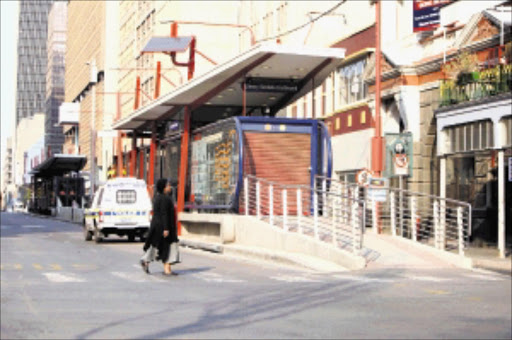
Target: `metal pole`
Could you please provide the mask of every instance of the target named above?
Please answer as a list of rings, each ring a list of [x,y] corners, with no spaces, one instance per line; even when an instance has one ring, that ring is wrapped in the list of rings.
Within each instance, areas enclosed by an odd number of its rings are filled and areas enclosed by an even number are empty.
[[[399,235],[403,237],[403,186],[402,179],[403,181],[403,176],[399,176],[399,215],[400,231]]]
[[[505,166],[504,161],[504,151],[499,149],[498,154],[498,246],[499,250],[500,258],[505,258],[505,201],[505,174],[504,170]]]
[[[256,208],[257,218],[260,219],[260,184],[259,180],[257,180],[256,185]]]
[[[298,232],[301,233],[302,233],[301,221],[302,209],[302,205],[301,190],[299,187],[297,190],[297,208],[298,226]]]
[[[287,190],[285,189],[284,188],[282,192],[283,206],[283,229],[286,231],[288,231],[287,217]]]
[[[459,255],[464,255],[464,243],[465,245],[464,239],[463,220],[463,208],[458,206],[457,211],[457,217],[458,237]]]
[[[314,191],[314,196],[313,201],[314,207],[314,235],[317,240],[319,238],[318,227],[318,195],[316,191]]]
[[[96,106],[96,93],[95,85],[92,85],[92,110],[91,125],[91,168],[90,172],[91,184],[91,199],[93,196],[96,183],[96,162],[95,158],[96,154],[96,128],[95,124]],[[90,64],[91,78],[92,83],[96,85],[96,64],[94,58]]]
[[[392,192],[390,194],[390,208],[391,226],[392,236],[396,236],[397,235],[396,230],[396,209],[395,194],[396,193]]]
[[[411,226],[412,238],[413,241],[417,241],[416,219],[416,199],[413,195],[412,197],[411,195],[410,200],[411,219],[410,226]]]
[[[274,225],[273,207],[273,186],[271,183],[269,186],[269,201],[270,199],[269,206],[269,217],[270,225]]]
[[[184,126],[181,144],[180,167],[179,175],[178,192],[178,199],[177,210],[178,214],[184,211],[185,197],[185,189],[187,182],[187,177],[189,141],[190,130],[191,116],[191,111],[189,107],[185,105],[184,112]],[[181,222],[178,221],[178,235],[181,235]]]
[[[246,176],[244,179],[244,187],[245,205],[245,215],[248,216],[249,214],[249,200],[248,183],[248,179]]]

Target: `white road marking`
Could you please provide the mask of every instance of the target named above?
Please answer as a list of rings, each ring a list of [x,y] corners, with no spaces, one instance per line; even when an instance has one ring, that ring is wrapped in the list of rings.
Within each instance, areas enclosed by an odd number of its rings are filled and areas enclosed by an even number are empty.
[[[333,277],[338,279],[350,281],[369,282],[392,282],[396,281],[394,279],[376,278],[367,277],[361,276],[338,275],[333,275]]]
[[[499,277],[493,274],[489,275],[485,274],[468,274],[464,276],[474,279],[476,279],[488,281],[501,281],[504,279],[501,277]]]
[[[291,282],[321,282],[319,281],[314,279],[301,276],[300,276],[281,275],[277,276],[273,276],[269,278],[280,281]]]
[[[20,227],[25,228],[32,229],[36,229],[45,228],[45,226],[37,225],[23,225]]]
[[[146,279],[136,275],[132,272],[111,272],[111,274],[117,277],[134,282],[144,282],[148,281]]]
[[[59,283],[66,282],[85,282],[85,280],[72,273],[62,273],[48,272],[43,274],[49,281]]]
[[[449,281],[450,279],[445,278],[441,278],[429,276],[424,276],[410,275],[406,275],[405,278],[408,279],[418,281],[436,282],[440,282]]]
[[[236,283],[247,282],[244,280],[225,277],[221,275],[214,273],[199,273],[197,274],[193,274],[193,276],[205,281],[209,282]]]

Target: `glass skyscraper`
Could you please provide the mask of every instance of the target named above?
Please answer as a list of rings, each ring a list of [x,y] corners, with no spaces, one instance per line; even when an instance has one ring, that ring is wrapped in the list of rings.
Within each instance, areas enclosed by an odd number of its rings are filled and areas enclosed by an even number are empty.
[[[33,117],[35,113],[42,113],[46,112],[46,106],[45,102],[46,94],[47,52],[48,13],[54,0],[20,0],[18,43],[17,83],[16,126],[25,118]]]
[[[62,148],[64,141],[64,134],[61,126],[56,126],[59,118],[59,107],[64,100],[65,72],[65,61],[67,30],[67,2],[61,1],[56,1],[51,8],[48,18],[48,39],[47,43],[48,59],[46,79],[46,106],[45,129],[45,136],[44,141],[47,153],[51,156],[57,153],[62,153]]]

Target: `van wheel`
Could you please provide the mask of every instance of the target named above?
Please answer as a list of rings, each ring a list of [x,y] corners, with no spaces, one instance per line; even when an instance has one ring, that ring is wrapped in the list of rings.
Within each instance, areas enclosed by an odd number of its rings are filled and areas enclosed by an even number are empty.
[[[83,229],[84,233],[84,237],[85,241],[91,241],[93,236],[93,233],[87,229],[87,228],[84,224]]]
[[[94,238],[96,243],[101,243],[103,240],[103,236],[101,232],[98,228],[95,228],[94,233]]]

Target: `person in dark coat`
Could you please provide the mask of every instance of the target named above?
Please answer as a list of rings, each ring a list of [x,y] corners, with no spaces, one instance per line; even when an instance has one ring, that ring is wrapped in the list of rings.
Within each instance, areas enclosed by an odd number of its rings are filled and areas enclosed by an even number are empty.
[[[178,242],[174,205],[173,200],[170,194],[172,189],[171,184],[167,179],[159,179],[156,184],[156,193],[153,200],[153,214],[147,238],[143,247],[145,253],[139,261],[144,271],[149,274],[149,263],[157,259],[161,260],[164,265],[164,275],[177,275],[171,271],[171,265],[168,261],[170,253],[170,247],[171,243]]]

